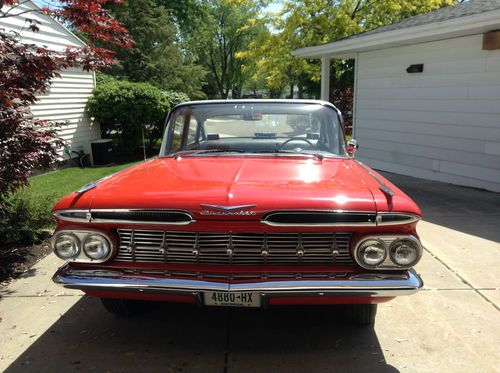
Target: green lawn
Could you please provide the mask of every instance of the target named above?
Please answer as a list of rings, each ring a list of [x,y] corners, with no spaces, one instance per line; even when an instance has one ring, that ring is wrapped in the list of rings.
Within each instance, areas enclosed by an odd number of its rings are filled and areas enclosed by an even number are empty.
[[[92,181],[98,180],[101,178],[131,166],[137,162],[108,167],[92,168],[85,168],[83,169],[76,167],[67,168],[44,174],[30,178],[29,182],[29,186],[19,191],[16,196],[35,203],[38,200],[46,200],[48,197],[54,205],[59,199],[68,194],[77,190],[84,185]]]

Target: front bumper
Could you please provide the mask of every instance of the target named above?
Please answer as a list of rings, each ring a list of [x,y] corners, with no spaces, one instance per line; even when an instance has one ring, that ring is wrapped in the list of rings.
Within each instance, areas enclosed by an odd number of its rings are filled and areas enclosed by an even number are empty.
[[[67,288],[87,291],[140,293],[147,294],[180,295],[197,295],[204,292],[228,292],[232,293],[249,292],[256,292],[268,297],[304,297],[327,296],[384,297],[388,298],[416,293],[423,286],[423,282],[417,273],[413,270],[409,270],[402,273],[375,273],[353,274],[341,279],[301,279],[242,281],[213,281],[201,279],[166,277],[157,277],[140,274],[132,274],[117,270],[104,270],[76,269],[66,265],[59,269],[53,277],[54,282]]]

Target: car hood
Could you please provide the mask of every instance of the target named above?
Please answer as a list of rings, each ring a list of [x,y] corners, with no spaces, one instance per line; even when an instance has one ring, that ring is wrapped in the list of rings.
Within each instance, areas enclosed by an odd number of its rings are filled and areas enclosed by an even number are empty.
[[[178,209],[191,211],[198,220],[221,218],[219,216],[202,215],[203,205],[232,206],[256,205],[248,208],[252,215],[231,216],[232,220],[241,219],[259,218],[265,213],[275,210],[334,210],[357,211],[377,211],[374,196],[365,180],[355,168],[352,160],[325,158],[321,160],[307,157],[283,156],[258,157],[234,156],[188,156],[176,158],[160,158],[132,167],[98,183],[97,187],[88,191],[82,201],[87,201],[90,209]]]

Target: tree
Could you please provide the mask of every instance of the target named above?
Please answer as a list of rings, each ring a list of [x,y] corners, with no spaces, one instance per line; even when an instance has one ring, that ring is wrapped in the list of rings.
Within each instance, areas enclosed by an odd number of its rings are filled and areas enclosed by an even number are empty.
[[[56,137],[55,126],[47,121],[34,119],[29,108],[37,101],[35,94],[47,92],[50,85],[50,80],[59,76],[60,71],[72,67],[88,70],[97,70],[113,62],[113,52],[108,49],[95,46],[95,42],[103,41],[122,48],[129,48],[133,44],[125,29],[102,7],[106,3],[118,3],[120,0],[61,0],[59,8],[38,10],[59,19],[72,28],[84,32],[88,37],[88,46],[80,48],[76,47],[69,47],[63,52],[58,52],[20,41],[17,35],[0,30],[0,210],[4,206],[6,195],[27,184],[28,178],[33,169],[47,167],[58,158],[58,151],[63,141]],[[17,0],[1,0],[0,5],[0,18],[17,16],[24,12]],[[38,24],[32,19],[27,26],[34,32],[38,30]]]
[[[263,21],[271,31],[265,30],[255,39],[249,45],[239,56],[253,62],[246,65],[247,71],[251,72],[254,79],[261,79],[264,75],[268,87],[272,89],[280,89],[287,85],[299,85],[320,81],[320,66],[318,60],[311,60],[294,58],[291,54],[293,50],[303,47],[328,43],[357,33],[397,21],[401,19],[457,3],[453,0],[386,0],[382,1],[364,0],[299,0],[295,1],[287,0],[278,15],[269,15]],[[344,71],[340,61],[334,61],[332,79],[340,79]]]
[[[167,9],[162,5],[158,4],[159,0],[126,0],[122,5],[111,7],[111,11],[118,20],[122,22],[129,31],[135,42],[134,47],[127,49],[116,48],[118,63],[109,69],[108,73],[118,78],[126,79],[135,82],[147,82],[165,90],[182,91],[194,98],[200,98],[204,97],[202,90],[206,73],[202,67],[194,62],[192,58],[182,50],[179,44],[177,28],[173,23]]]
[[[189,45],[209,72],[209,87],[215,87],[207,92],[209,96],[216,96],[227,99],[230,89],[234,92],[239,92],[246,79],[242,66],[244,61],[235,57],[238,53],[246,49],[253,38],[259,34],[260,24],[256,21],[259,10],[262,4],[253,0],[213,0],[202,5],[202,19],[194,29],[189,37],[190,41]]]

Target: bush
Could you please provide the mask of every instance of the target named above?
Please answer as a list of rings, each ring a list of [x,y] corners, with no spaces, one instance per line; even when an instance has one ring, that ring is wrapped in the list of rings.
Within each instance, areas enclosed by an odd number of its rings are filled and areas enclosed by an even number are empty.
[[[37,199],[36,201],[21,197],[17,195],[6,198],[0,211],[0,242],[2,246],[15,243],[33,244],[39,241],[44,236],[44,229],[52,228],[55,223],[50,213],[53,203],[53,197],[49,195],[43,198]]]
[[[125,81],[115,81],[111,80],[97,86],[89,100],[89,113],[100,123],[101,131],[105,137],[116,137],[118,141],[118,151],[131,156],[142,143],[142,130],[149,141],[150,146],[155,143],[158,131],[157,127],[170,108],[169,102],[166,95],[161,90],[147,83],[133,83]]]
[[[167,97],[167,99],[170,105],[170,109],[181,103],[189,101],[190,99],[188,95],[182,92],[169,91],[165,91],[163,92]]]
[[[149,151],[161,139],[163,132],[164,119],[169,110],[181,102],[189,101],[189,97],[181,92],[163,91],[147,83],[135,83],[117,80],[104,74],[99,74],[98,84],[89,101],[89,112],[100,124],[103,136],[114,138],[118,147],[117,152],[122,155],[129,156],[133,155],[142,143],[142,131],[144,130],[146,139],[149,145]]]

